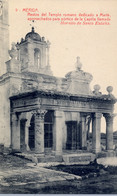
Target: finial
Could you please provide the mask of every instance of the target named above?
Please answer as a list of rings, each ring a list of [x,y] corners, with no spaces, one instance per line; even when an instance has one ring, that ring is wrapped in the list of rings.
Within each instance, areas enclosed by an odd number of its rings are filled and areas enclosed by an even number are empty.
[[[101,85],[96,84],[95,86],[94,84],[94,89],[93,93],[98,96],[99,95],[103,94],[99,91],[101,87],[99,86]]]
[[[16,49],[16,44],[17,43],[13,42],[11,44],[11,49],[14,50]]]
[[[34,34],[34,27],[32,27],[32,31]]]
[[[113,90],[113,87],[112,86],[108,86],[106,89],[109,95],[110,94],[111,94]]]
[[[77,59],[76,64],[76,68],[77,70],[81,70],[82,64],[80,61],[80,57],[79,56],[75,59]]]
[[[47,40],[47,44],[50,45],[51,44],[49,40]]]
[[[51,44],[49,40],[47,40],[47,48],[49,48]]]
[[[108,97],[111,99],[115,99],[114,95],[112,94],[113,88],[112,86],[108,86],[106,89],[108,93]]]
[[[12,45],[11,50],[8,51],[11,58],[12,59],[17,59],[18,55],[18,52],[16,47],[16,43],[14,42],[12,42]]]
[[[45,37],[42,37],[42,41],[45,41]]]
[[[95,86],[94,84],[94,89],[95,91],[99,91],[100,89],[100,85],[96,84]]]
[[[21,42],[25,41],[23,40],[25,39],[21,38]]]

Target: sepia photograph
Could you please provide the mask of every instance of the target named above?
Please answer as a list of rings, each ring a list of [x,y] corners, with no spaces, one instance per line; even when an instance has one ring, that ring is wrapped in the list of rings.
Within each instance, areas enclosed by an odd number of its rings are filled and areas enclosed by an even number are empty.
[[[0,112],[0,194],[117,194],[117,0],[111,0],[19,0],[0,0]]]

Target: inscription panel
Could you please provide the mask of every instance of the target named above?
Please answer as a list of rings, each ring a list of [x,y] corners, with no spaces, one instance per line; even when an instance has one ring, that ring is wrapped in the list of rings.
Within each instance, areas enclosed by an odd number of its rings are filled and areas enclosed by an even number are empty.
[[[11,101],[12,109],[21,108],[25,108],[33,106],[36,108],[36,107],[41,106],[45,108],[50,108],[56,109],[58,106],[60,109],[67,110],[73,110],[86,111],[86,112],[90,111],[95,112],[93,111],[97,110],[105,112],[103,111],[112,111],[113,109],[114,104],[113,104],[109,102],[98,101],[97,99],[97,102],[92,100],[87,102],[88,101],[77,101],[60,99],[46,98],[39,98],[41,97],[34,98],[30,97],[32,98],[27,97],[29,98],[22,98],[14,100]]]
[[[37,102],[37,104],[41,102],[39,100],[38,98],[33,98],[35,99],[24,99],[14,100],[12,103],[13,108],[22,107],[33,105],[35,105]]]
[[[113,104],[111,104],[104,102],[92,102],[94,101],[89,102],[75,101],[67,100],[63,100],[57,99],[59,100],[53,99],[47,99],[43,98],[41,103],[43,104],[41,105],[49,106],[47,105],[56,106],[62,107],[66,108],[64,107],[77,108],[75,109],[79,108],[92,110],[93,109],[97,109],[108,110],[112,110],[113,108]]]

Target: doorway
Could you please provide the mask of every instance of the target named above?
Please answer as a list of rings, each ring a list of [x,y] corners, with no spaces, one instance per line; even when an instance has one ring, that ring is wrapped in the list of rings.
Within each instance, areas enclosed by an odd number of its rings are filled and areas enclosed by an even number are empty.
[[[73,150],[80,149],[80,131],[77,121],[68,121],[66,122],[67,128],[67,136],[66,149],[69,150]]]
[[[21,151],[25,151],[26,150],[25,139],[25,129],[26,119],[21,119],[20,122],[20,147]]]
[[[45,114],[44,121],[44,146],[45,150],[47,150],[52,149],[53,145],[53,111],[49,111]]]
[[[29,133],[29,142],[28,143],[30,150],[35,150],[35,120],[34,115],[33,115],[30,122]]]

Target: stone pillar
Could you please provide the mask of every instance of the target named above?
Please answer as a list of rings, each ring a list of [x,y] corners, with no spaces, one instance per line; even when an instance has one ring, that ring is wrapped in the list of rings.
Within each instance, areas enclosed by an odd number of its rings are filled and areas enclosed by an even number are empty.
[[[53,134],[53,147],[56,154],[57,155],[61,155],[62,153],[62,124],[63,120],[62,122],[63,112],[61,111],[55,111],[54,114],[54,127],[53,131],[54,129]]]
[[[49,57],[49,53],[50,43],[48,39],[47,44],[47,66],[49,67],[50,66]]]
[[[44,153],[44,115],[45,117],[46,110],[38,110],[37,112],[36,110],[35,117],[35,151],[38,153]]]
[[[15,150],[20,150],[20,121],[18,115],[15,114],[17,113],[13,113],[11,117],[11,148]]]
[[[106,149],[109,151],[113,150],[113,119],[114,115],[108,114],[104,114],[104,115],[106,122]]]
[[[25,130],[25,140],[26,150],[29,151],[30,149],[28,144],[29,138],[29,133],[30,121],[28,120],[26,121]]]
[[[101,147],[100,142],[101,138],[100,134],[101,130],[101,120],[102,114],[100,113],[95,113],[92,118],[92,148],[93,152],[97,153],[101,151]]]
[[[29,130],[31,118],[33,114],[32,112],[27,112],[26,115],[26,119],[25,132],[25,140],[26,150],[29,151],[30,151],[29,144]]]
[[[86,149],[87,147],[87,134],[86,130],[87,132],[86,127],[86,116],[88,115],[84,114],[81,114],[81,131],[80,138],[81,146],[80,144],[81,148],[82,149]]]

